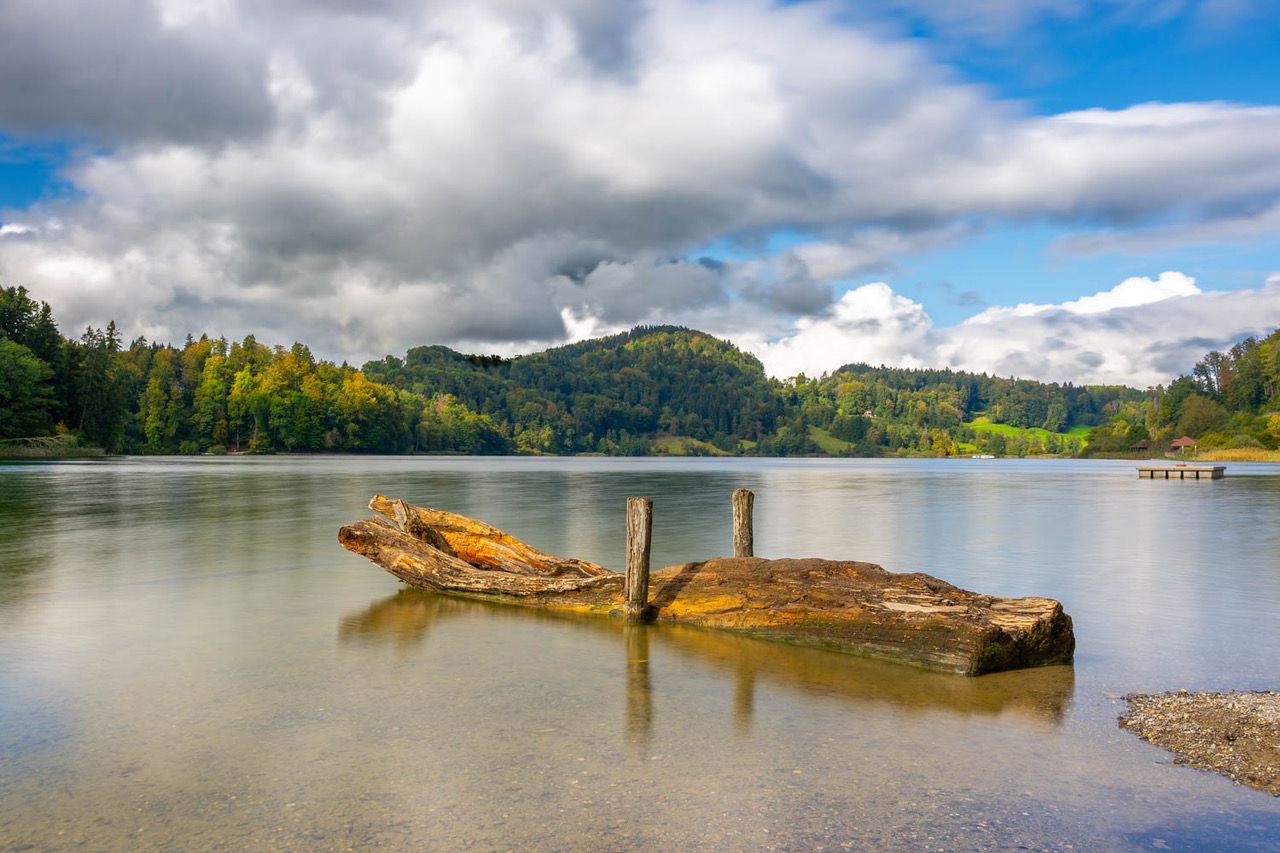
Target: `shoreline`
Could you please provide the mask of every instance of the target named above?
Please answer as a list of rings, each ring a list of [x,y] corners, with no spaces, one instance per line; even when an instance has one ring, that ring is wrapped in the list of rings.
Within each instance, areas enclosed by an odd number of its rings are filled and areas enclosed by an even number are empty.
[[[313,450],[285,450],[265,451],[229,450],[225,452],[173,453],[108,453],[103,448],[89,446],[69,447],[62,445],[45,447],[28,445],[14,450],[0,449],[0,459],[112,458],[119,457],[166,458],[251,457],[279,456],[290,457],[360,457],[371,456],[481,458],[633,458],[667,459],[682,458],[800,459],[900,459],[909,460],[934,459],[967,460],[979,457],[969,454],[938,456],[919,454],[849,455],[839,454],[806,454],[770,455],[719,453],[695,454],[662,452],[640,455],[589,452],[566,454],[532,453],[480,454],[451,451],[413,451],[405,453],[365,453],[353,451]],[[1194,458],[1140,456],[1125,454],[1100,454],[1072,456],[1058,454],[1002,455],[989,457],[996,460],[1021,460],[1028,461],[1051,460],[1160,462],[1280,464],[1280,451],[1252,451],[1228,450],[1217,452],[1207,451]]]
[[[1124,697],[1129,706],[1127,713],[1118,718],[1119,727],[1130,730],[1146,741],[1174,753],[1175,763],[1226,776],[1238,785],[1248,786],[1280,798],[1280,693],[1261,691],[1219,693],[1179,691],[1160,694],[1129,694]]]

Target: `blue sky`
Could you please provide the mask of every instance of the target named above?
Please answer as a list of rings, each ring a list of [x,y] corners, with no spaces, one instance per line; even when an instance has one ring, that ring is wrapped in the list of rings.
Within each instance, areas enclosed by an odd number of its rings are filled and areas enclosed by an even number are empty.
[[[56,196],[67,192],[68,186],[58,178],[59,169],[69,160],[66,146],[58,143],[31,143],[0,136],[0,208],[24,209],[46,196]]]
[[[1025,26],[1009,32],[984,27],[981,20],[959,27],[898,11],[885,17],[938,54],[961,80],[989,87],[995,97],[1016,102],[1029,113],[1043,116],[1098,108],[1116,110],[1146,102],[1226,101],[1257,105],[1280,105],[1280,9],[1249,3],[1222,4],[1216,15],[1192,3],[1139,4],[1126,14],[1125,4],[1089,4],[1070,16],[1033,15]],[[1252,288],[1280,267],[1280,243],[1274,234],[1228,242],[1198,243],[1152,252],[1109,252],[1099,256],[1077,257],[1053,249],[1055,239],[1080,227],[1046,221],[1031,223],[974,222],[975,235],[954,247],[896,259],[893,266],[844,281],[853,287],[881,280],[926,306],[935,323],[956,324],[987,306],[1063,302],[1133,276],[1154,276],[1166,270],[1179,270],[1216,289]],[[793,228],[771,234],[762,253],[729,239],[698,248],[693,254],[745,259],[812,238]]]
[[[1142,102],[1228,101],[1261,105],[1280,103],[1280,10],[1247,11],[1212,26],[1188,9],[1165,20],[1118,21],[1097,12],[1075,24],[1046,23],[1029,45],[960,47],[958,69],[970,79],[989,85],[1003,97],[1024,100],[1029,110],[1042,115],[1093,108],[1119,109]],[[901,281],[927,301],[934,319],[947,323],[962,320],[969,312],[944,300],[954,292],[977,292],[986,303],[1013,304],[1020,301],[1057,302],[1080,295],[1097,281],[1119,281],[1132,275],[1154,275],[1169,268],[1183,271],[1219,289],[1251,288],[1280,266],[1280,244],[1273,236],[1234,244],[1198,245],[1152,254],[1114,254],[1076,260],[1051,251],[1051,243],[1065,230],[1048,223],[1030,227],[993,227],[965,246],[905,265]]]
[[[1205,349],[1280,326],[1280,9],[1261,0],[874,0],[775,4],[766,0],[482,0],[464,5],[395,0],[346,9],[331,4],[108,0],[82,5],[13,0],[0,8],[0,29],[12,36],[0,69],[0,282],[24,285],[54,306],[65,331],[115,320],[127,334],[174,340],[203,332],[307,343],[326,357],[356,361],[427,342],[483,351],[522,352],[642,323],[671,322],[706,329],[757,353],[776,376],[821,372],[851,361],[975,369],[1056,381],[1163,382],[1191,366]]]
[[[1025,44],[1011,38],[993,49],[990,45],[961,45],[956,65],[966,76],[993,86],[1004,97],[1024,99],[1034,111],[1045,114],[1097,107],[1115,109],[1146,101],[1190,101],[1223,100],[1259,104],[1275,104],[1280,57],[1274,47],[1280,39],[1280,22],[1274,10],[1258,4],[1258,9],[1211,24],[1188,8],[1166,19],[1116,20],[1115,16],[1095,13],[1077,22],[1046,20]]]

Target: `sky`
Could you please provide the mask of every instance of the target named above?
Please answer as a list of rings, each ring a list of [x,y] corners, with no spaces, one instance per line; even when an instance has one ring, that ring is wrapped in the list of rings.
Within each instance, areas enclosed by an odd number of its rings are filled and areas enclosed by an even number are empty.
[[[1280,327],[1280,16],[1272,0],[860,0],[785,3],[750,0],[253,0],[5,0],[0,5],[0,285],[21,285],[53,307],[65,335],[114,320],[127,338],[179,343],[189,334],[307,343],[318,356],[356,364],[425,343],[509,356],[645,324],[679,323],[726,338],[759,356],[772,376],[819,375],[849,362],[962,369],[1057,382],[1157,385],[1188,371],[1204,353]]]

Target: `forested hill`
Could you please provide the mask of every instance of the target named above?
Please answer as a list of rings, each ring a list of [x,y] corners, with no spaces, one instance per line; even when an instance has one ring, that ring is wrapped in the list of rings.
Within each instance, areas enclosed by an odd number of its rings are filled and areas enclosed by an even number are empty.
[[[1006,378],[945,369],[902,369],[855,364],[842,367],[832,375],[815,380],[799,379],[791,389],[811,436],[815,425],[835,438],[854,443],[857,455],[874,455],[878,453],[946,455],[975,452],[997,454],[1074,454],[1080,452],[1088,429],[1106,423],[1127,405],[1139,405],[1152,394],[1123,386],[1080,386]]]
[[[1244,446],[1272,447],[1280,434],[1279,398],[1280,342],[1246,341],[1226,354],[1214,353],[1166,390],[1050,384],[944,370],[910,370],[851,364],[828,376],[781,382],[768,377],[759,361],[725,341],[681,326],[647,327],[511,359],[463,354],[441,346],[423,346],[357,368],[316,360],[306,345],[267,346],[251,336],[236,342],[202,336],[177,346],[138,339],[125,347],[114,329],[88,329],[77,339],[63,338],[49,309],[19,288],[0,288],[0,440],[60,434],[117,452],[159,453],[311,451],[500,453],[945,455],[982,452],[1017,455],[1127,450],[1136,440],[1168,441],[1177,431]]]
[[[420,395],[446,394],[463,406],[505,427],[519,452],[704,453],[899,455],[989,451],[997,453],[1073,453],[1081,451],[1083,433],[1150,395],[1130,388],[1058,385],[945,370],[912,370],[849,364],[831,376],[782,382],[768,378],[759,360],[726,342],[683,326],[639,327],[626,333],[574,344],[510,360],[494,356],[465,355],[441,346],[421,347],[362,367],[368,378]]]
[[[509,426],[517,450],[524,452],[597,452],[630,454],[646,451],[657,434],[691,438],[728,452],[737,452],[742,441],[755,441],[772,433],[786,408],[779,383],[769,379],[759,361],[728,343],[699,332],[677,327],[638,327],[628,333],[577,343],[514,359],[466,356],[440,346],[411,349],[403,360],[393,357],[363,365],[368,378],[425,396],[450,394],[469,409]]]

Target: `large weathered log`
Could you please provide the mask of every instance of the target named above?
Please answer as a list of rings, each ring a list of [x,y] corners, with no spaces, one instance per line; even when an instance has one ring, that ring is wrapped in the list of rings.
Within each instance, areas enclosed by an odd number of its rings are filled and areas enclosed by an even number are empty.
[[[969,675],[1072,661],[1074,649],[1072,623],[1058,602],[1044,598],[1003,599],[972,593],[924,574],[895,574],[865,562],[734,557],[670,567],[651,573],[648,615],[655,620],[730,630],[751,635],[856,653]],[[584,561],[553,557],[479,521],[376,496],[369,506],[384,515],[340,528],[339,543],[414,586],[448,593],[566,611],[623,614],[625,604],[623,575]]]

